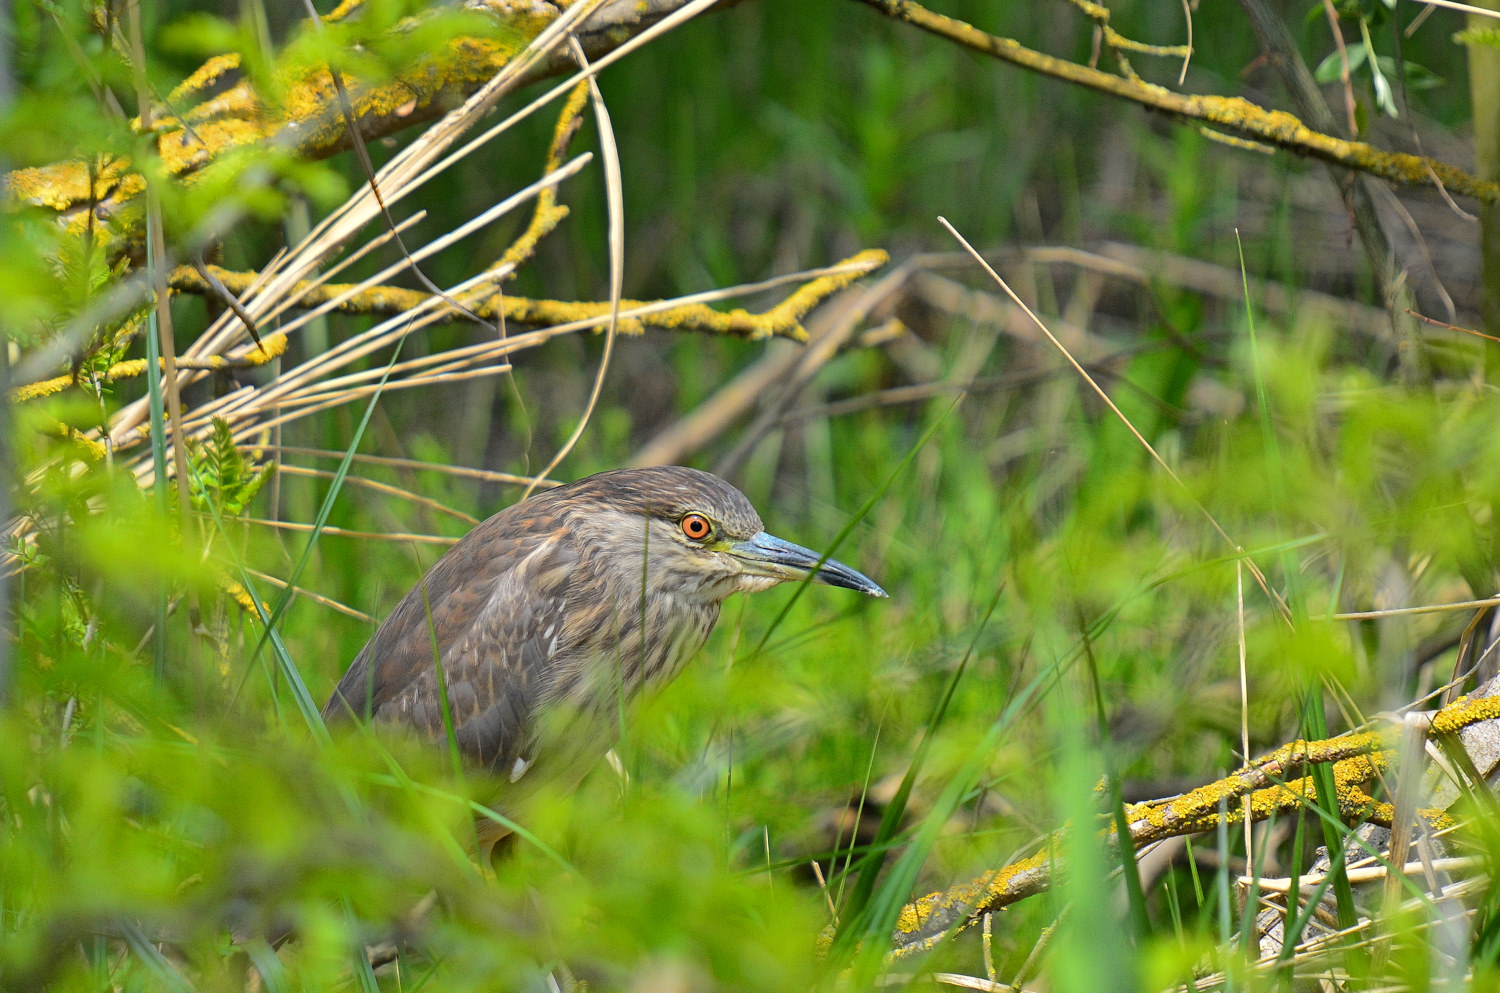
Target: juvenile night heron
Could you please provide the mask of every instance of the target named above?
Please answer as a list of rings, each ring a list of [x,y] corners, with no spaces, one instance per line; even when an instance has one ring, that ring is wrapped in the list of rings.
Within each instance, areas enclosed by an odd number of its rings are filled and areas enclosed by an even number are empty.
[[[714,475],[682,466],[608,471],[532,496],[483,522],[446,553],[402,600],[357,656],[322,712],[329,720],[354,716],[402,724],[439,743],[446,738],[441,690],[444,685],[457,745],[469,762],[492,771],[507,787],[494,806],[506,812],[543,782],[571,789],[615,741],[621,702],[673,679],[706,640],[728,595],[808,578],[884,598],[882,587],[850,567],[764,532],[761,519],[742,492]],[[505,831],[481,820],[480,840],[486,849]]]

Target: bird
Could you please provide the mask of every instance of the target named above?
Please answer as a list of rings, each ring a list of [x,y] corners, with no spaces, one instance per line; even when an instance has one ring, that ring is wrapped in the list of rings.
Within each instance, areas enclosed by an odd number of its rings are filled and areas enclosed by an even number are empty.
[[[746,495],[716,475],[679,465],[606,471],[533,495],[483,521],[443,555],[401,600],[351,663],[322,712],[329,725],[350,720],[402,726],[440,746],[453,739],[466,765],[486,771],[497,792],[487,806],[507,816],[477,820],[480,854],[487,859],[521,803],[545,784],[571,791],[618,739],[623,703],[672,680],[705,643],[727,597],[792,581],[811,581],[886,598],[886,592],[864,573],[769,533]]]

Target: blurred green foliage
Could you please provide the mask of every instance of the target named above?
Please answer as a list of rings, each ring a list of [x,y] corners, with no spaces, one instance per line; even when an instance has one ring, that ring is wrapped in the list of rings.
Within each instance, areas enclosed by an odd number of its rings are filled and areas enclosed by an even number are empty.
[[[1497,398],[1473,375],[1491,344],[1434,331],[1434,383],[1397,386],[1388,345],[1309,313],[1221,305],[1161,280],[1106,295],[1071,270],[1022,265],[1042,313],[1081,318],[1120,354],[1101,382],[1187,485],[1179,489],[1057,358],[991,324],[940,311],[913,294],[898,306],[921,360],[941,373],[979,355],[967,395],[788,421],[735,475],[774,531],[822,548],[873,493],[879,497],[838,553],[893,591],[888,603],[812,590],[777,620],[790,590],[731,603],[704,653],[672,687],[633,710],[619,750],[629,787],[603,766],[576,793],[539,802],[524,838],[494,871],[470,860],[470,813],[485,784],[419,744],[362,733],[321,745],[293,699],[292,672],[320,703],[373,628],[317,602],[293,598],[273,643],[231,591],[237,562],[286,577],[311,539],[236,518],[314,519],[332,484],[278,473],[221,434],[192,455],[195,520],[164,519],[128,474],[76,439],[144,387],[92,379],[124,354],[120,323],[77,329],[124,267],[41,212],[13,211],[0,222],[0,323],[21,358],[69,334],[83,389],[11,406],[11,483],[38,531],[13,582],[13,702],[0,719],[0,989],[206,989],[309,989],[544,989],[549,975],[599,988],[797,990],[834,985],[851,961],[878,973],[878,957],[819,951],[831,901],[843,915],[865,867],[880,909],[1005,862],[1063,823],[1103,825],[1105,768],[1155,796],[1239,765],[1238,616],[1243,591],[1252,748],[1296,735],[1307,686],[1325,687],[1337,730],[1443,681],[1463,618],[1331,622],[1337,611],[1492,594],[1500,478]],[[1355,295],[1369,278],[1354,249],[1320,270],[1297,233],[1313,211],[1290,192],[1314,167],[1254,159],[1129,108],[977,58],[851,5],[756,2],[702,17],[603,75],[624,166],[628,297],[668,296],[830,262],[876,244],[899,258],[952,248],[933,221],[941,213],[976,244],[1088,244],[1108,238],[1234,266],[1236,224],[1256,214],[1244,251],[1258,275]],[[1061,922],[1036,967],[1055,990],[1154,988],[1236,964],[1227,903],[1238,832],[1197,840],[1221,868],[1180,860],[1148,886],[1149,934],[1126,934],[1112,851],[1087,830],[1059,838],[1072,869],[1058,890],[995,919],[993,959],[1002,980],[1018,975],[1047,924]],[[544,465],[582,410],[600,347],[571,337],[522,356],[509,377],[381,397],[361,450],[521,472]],[[135,94],[104,7],[17,0],[12,39],[18,95],[0,122],[8,167],[129,153],[150,164],[128,123]],[[392,33],[413,10],[389,3],[323,36],[279,22],[285,11],[169,3],[146,8],[151,84],[164,94],[206,54],[232,46],[270,92],[282,54],[372,80],[473,19],[467,12]],[[662,333],[619,343],[602,406],[563,475],[611,468],[766,352],[765,345]],[[321,213],[364,180],[349,156],[317,164],[257,149],[187,189],[162,184],[169,241],[186,254],[212,215],[242,216],[214,248],[229,267],[257,268],[286,237],[279,221],[299,201]],[[439,554],[433,546],[321,534],[297,585],[379,619]],[[608,283],[603,184],[592,178],[564,189],[573,214],[513,285],[522,295],[599,299]],[[535,178],[552,124],[536,119],[424,192],[416,244]],[[1189,88],[1217,93],[1270,84],[1237,9],[1198,8]],[[1090,24],[1064,5],[968,3],[944,11],[1064,57],[1089,58]],[[460,517],[345,485],[327,523],[353,532],[463,533]],[[356,472],[482,518],[519,494],[447,474],[357,463]],[[897,353],[852,349],[831,361],[804,402],[857,397],[914,378]],[[489,263],[517,232],[510,220],[436,257],[425,271],[444,286]],[[1141,40],[1180,42],[1182,7],[1163,0],[1114,7],[1112,25]],[[364,409],[344,407],[288,429],[283,443],[344,452]],[[1407,95],[1431,126],[1460,130],[1469,112],[1454,68],[1443,86]],[[924,738],[930,742],[888,852],[863,849]],[[1414,927],[1391,957],[1391,981],[1424,989],[1441,970]],[[1290,629],[1205,516],[1205,509],[1299,608]],[[1406,43],[1412,65],[1458,65],[1442,12]],[[921,966],[983,973],[976,931],[945,944]],[[1330,53],[1318,4],[1288,12],[1312,64]],[[180,348],[208,323],[202,300],[173,301]],[[477,340],[475,328],[454,323],[415,346],[436,350]],[[1481,933],[1470,951],[1490,976],[1498,943]],[[332,315],[334,341],[365,329],[369,319]],[[167,678],[152,678],[151,639],[166,640]],[[704,467],[735,444],[730,436],[694,455]],[[1412,21],[1370,3],[1349,16]],[[395,940],[373,973],[361,950]],[[249,593],[268,606],[280,590],[252,579]],[[1369,68],[1391,58],[1388,20]],[[1095,727],[1092,666],[1107,719]],[[1166,84],[1177,66],[1137,65]]]

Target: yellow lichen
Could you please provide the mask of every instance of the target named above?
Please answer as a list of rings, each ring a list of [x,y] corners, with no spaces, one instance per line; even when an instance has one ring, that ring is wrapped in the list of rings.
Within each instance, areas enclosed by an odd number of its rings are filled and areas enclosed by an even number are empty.
[[[883,250],[873,249],[862,252],[839,264],[849,271],[809,280],[777,305],[760,315],[740,309],[723,312],[703,304],[690,304],[661,311],[644,318],[623,318],[617,329],[623,334],[640,334],[646,325],[672,330],[689,330],[757,339],[775,335],[804,341],[807,336],[799,321],[815,305],[883,263],[889,258]],[[496,293],[463,302],[475,315],[486,320],[504,320],[545,327],[584,321],[596,321],[609,315],[608,302],[575,302],[531,299]],[[349,293],[338,309],[353,313],[400,313],[426,304],[430,296],[421,291],[385,286],[358,289],[351,284],[300,285],[292,293],[305,306],[315,306]],[[181,267],[169,275],[169,286],[180,291],[207,292],[207,285],[193,269]],[[213,273],[233,294],[246,291],[258,275],[214,268]],[[652,306],[645,301],[621,300],[622,311]]]
[[[1241,98],[1179,93],[1135,78],[1114,75],[1091,66],[1064,60],[1027,48],[1015,40],[986,33],[965,22],[929,10],[911,0],[863,0],[889,16],[900,19],[983,54],[1014,64],[1045,76],[1112,95],[1193,121],[1218,125],[1246,139],[1272,143],[1303,154],[1406,184],[1435,185],[1434,178],[1450,190],[1491,203],[1500,202],[1500,184],[1474,176],[1443,162],[1402,153],[1386,152],[1362,143],[1350,142],[1311,130],[1289,113],[1267,110]]]
[[[107,451],[101,443],[74,427],[61,422],[56,422],[52,425],[51,434],[70,443],[78,450],[78,454],[85,460],[91,462],[99,462],[105,459]]]
[[[906,905],[898,916],[896,927],[899,934],[910,935],[919,932],[935,914],[945,921],[955,910],[971,917],[976,913],[1012,902],[1017,895],[1015,883],[1025,878],[1032,884],[1025,888],[1028,895],[1050,872],[1051,860],[1048,852],[1044,851],[1031,857],[983,874],[949,889],[929,894]]]
[[[226,118],[178,130],[161,136],[157,144],[158,153],[168,170],[175,175],[182,175],[188,183],[197,177],[188,175],[221,158],[224,153],[234,148],[257,143],[269,137],[269,132],[260,121]]]
[[[1140,803],[1125,807],[1132,847],[1170,836],[1200,833],[1215,828],[1222,821],[1237,825],[1248,811],[1252,821],[1262,821],[1319,800],[1311,775],[1275,783],[1287,770],[1319,762],[1331,762],[1339,815],[1347,823],[1368,822],[1390,827],[1396,815],[1392,804],[1375,800],[1367,787],[1391,763],[1390,733],[1369,730],[1323,741],[1294,741],[1262,757],[1232,775],[1171,800]],[[1049,885],[1052,866],[1047,850],[1036,855],[912,901],[901,910],[897,922],[897,935],[915,939],[898,941],[893,956],[899,957],[930,948],[942,935],[971,926],[980,914],[1039,891]],[[1435,714],[1430,725],[1433,734],[1452,734],[1481,721],[1500,719],[1500,696],[1476,698],[1464,697]],[[1434,831],[1454,826],[1452,815],[1437,808],[1420,809],[1416,814]]]
[[[528,226],[514,241],[492,268],[518,267],[531,258],[539,241],[558,226],[569,213],[568,207],[556,205],[557,190],[555,186],[547,186],[538,193],[535,208]],[[571,92],[560,113],[544,165],[544,172],[550,173],[561,166],[568,147],[577,131],[589,91],[587,82],[580,82]]]
[[[22,201],[60,211],[88,198],[90,188],[89,173],[84,163],[69,162],[43,167],[31,167],[14,170],[7,177],[7,188],[11,194]]]
[[[263,115],[263,107],[258,96],[248,82],[242,82],[214,97],[204,101],[187,112],[184,118],[190,122],[228,117],[258,118]]]
[[[221,575],[219,582],[220,588],[246,611],[253,615],[259,616],[256,607],[256,603],[249,592],[239,583]],[[261,600],[261,609],[267,616],[270,612],[270,606]]]
[[[260,365],[270,361],[282,355],[286,350],[288,343],[287,335],[282,332],[276,332],[268,335],[262,336],[260,345],[246,352],[240,360],[249,365]]]
[[[24,402],[55,394],[66,388],[74,383],[74,378],[70,375],[65,375],[13,388],[12,393],[12,399],[16,402]]]
[[[1434,715],[1431,724],[1432,733],[1442,735],[1453,734],[1473,724],[1487,720],[1500,719],[1500,696],[1472,698],[1465,695]]]
[[[343,19],[362,5],[363,0],[340,0],[340,3],[329,14],[325,16],[324,20],[330,22],[335,22]]]
[[[107,450],[103,444],[87,436],[77,428],[67,427],[68,438],[77,446],[82,449],[88,460],[96,462],[103,461],[107,455]]]
[[[176,363],[179,369],[189,369],[215,371],[231,368],[246,368],[264,364],[283,354],[288,346],[287,335],[281,331],[261,337],[261,345],[253,347],[237,358],[215,355],[194,359],[179,358]],[[75,376],[63,375],[15,388],[11,394],[15,402],[23,402],[54,394],[75,384]],[[111,365],[102,376],[112,382],[137,376],[145,372],[148,364],[147,359],[129,359]],[[165,371],[165,361],[158,359],[159,367]]]
[[[211,57],[173,89],[168,97],[168,103],[179,103],[208,88],[225,73],[237,69],[241,63],[241,57],[236,51]]]

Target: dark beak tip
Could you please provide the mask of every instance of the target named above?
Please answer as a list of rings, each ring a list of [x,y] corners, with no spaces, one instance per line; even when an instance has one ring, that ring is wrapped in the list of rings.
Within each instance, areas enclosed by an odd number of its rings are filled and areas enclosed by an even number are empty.
[[[855,590],[876,598],[888,598],[889,594],[878,584],[862,573],[836,560],[828,559],[820,562],[821,555],[814,551],[763,531],[737,546],[734,552],[752,562],[768,563],[804,572],[811,576],[801,576],[826,585]],[[783,573],[778,578],[783,580],[795,578]]]
[[[889,598],[889,594],[880,585],[861,573],[835,563],[837,571],[825,569],[815,575],[815,579],[829,585],[857,591],[873,598]]]

